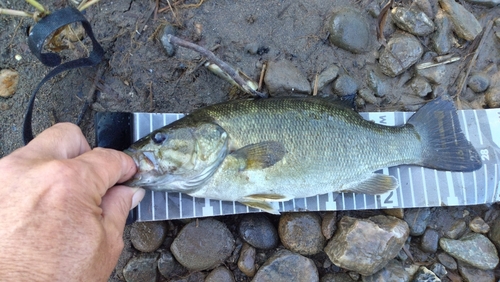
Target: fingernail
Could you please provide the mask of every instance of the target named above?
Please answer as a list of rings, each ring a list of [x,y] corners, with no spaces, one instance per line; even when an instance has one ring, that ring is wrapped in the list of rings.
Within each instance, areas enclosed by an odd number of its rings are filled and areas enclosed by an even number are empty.
[[[132,188],[135,190],[133,195],[131,209],[135,208],[144,197],[145,193],[145,190],[142,188]]]

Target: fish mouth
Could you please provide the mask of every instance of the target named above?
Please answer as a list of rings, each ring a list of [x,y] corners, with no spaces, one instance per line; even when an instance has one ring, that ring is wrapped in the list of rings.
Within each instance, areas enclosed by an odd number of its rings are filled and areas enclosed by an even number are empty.
[[[159,165],[152,151],[146,151],[142,152],[141,151],[130,148],[123,151],[132,158],[137,168],[136,174],[129,180],[124,183],[125,185],[134,187],[146,185],[150,183],[150,177],[146,176],[149,174],[158,174]]]

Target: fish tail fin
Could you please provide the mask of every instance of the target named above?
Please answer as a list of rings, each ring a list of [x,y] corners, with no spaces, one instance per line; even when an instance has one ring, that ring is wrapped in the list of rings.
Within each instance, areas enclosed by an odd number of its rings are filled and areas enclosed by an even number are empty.
[[[429,102],[420,109],[408,120],[408,124],[413,125],[420,137],[423,145],[421,165],[431,168],[450,171],[469,172],[481,168],[482,164],[479,154],[467,139],[462,132],[454,104],[450,98],[438,98]]]

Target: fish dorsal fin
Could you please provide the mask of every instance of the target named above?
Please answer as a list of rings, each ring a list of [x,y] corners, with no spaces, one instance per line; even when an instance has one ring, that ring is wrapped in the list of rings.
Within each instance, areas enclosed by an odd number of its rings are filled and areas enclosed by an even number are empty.
[[[373,173],[367,178],[363,180],[351,183],[342,188],[342,192],[351,192],[355,193],[376,195],[377,194],[382,194],[395,189],[398,187],[398,182],[396,178],[392,176],[388,175]]]
[[[266,168],[272,166],[282,159],[286,152],[283,144],[275,141],[267,141],[245,146],[231,153],[231,155],[239,160],[240,164],[240,170],[255,169],[259,169]]]
[[[250,207],[259,209],[266,212],[279,215],[280,213],[271,203],[264,201],[256,201],[246,200],[244,201],[240,201],[241,203]]]

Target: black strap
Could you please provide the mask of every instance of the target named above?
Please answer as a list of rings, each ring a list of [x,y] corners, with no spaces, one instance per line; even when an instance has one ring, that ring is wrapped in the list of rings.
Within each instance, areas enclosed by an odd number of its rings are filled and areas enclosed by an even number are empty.
[[[95,38],[90,24],[78,9],[71,7],[58,10],[41,19],[32,29],[28,38],[28,44],[32,53],[45,65],[51,67],[55,67],[42,80],[37,86],[32,93],[24,120],[23,129],[23,140],[25,144],[29,143],[33,138],[32,125],[32,115],[36,94],[43,84],[61,72],[72,69],[82,67],[90,67],[100,63],[104,54],[104,50]],[[60,56],[55,53],[42,53],[44,43],[48,37],[58,29],[73,22],[80,22],[85,30],[87,35],[92,41],[93,49],[87,58],[81,58],[60,64],[61,60]]]

